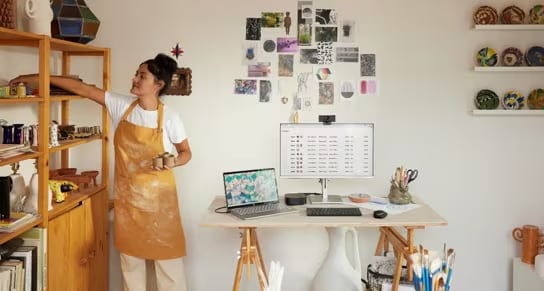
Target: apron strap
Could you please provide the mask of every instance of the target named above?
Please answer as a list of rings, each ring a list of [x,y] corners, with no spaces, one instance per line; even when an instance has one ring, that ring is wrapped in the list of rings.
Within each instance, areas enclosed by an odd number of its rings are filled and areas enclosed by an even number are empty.
[[[157,131],[161,133],[162,133],[163,129],[163,118],[164,112],[163,107],[164,109],[164,105],[163,103],[159,101],[158,104],[158,110],[157,119],[158,117],[157,124]],[[138,103],[138,102],[137,98],[127,109],[123,115],[121,119],[122,120],[126,120],[128,116],[132,111]]]
[[[138,99],[136,99],[127,109],[123,115],[121,119],[122,120],[126,120],[131,111],[132,111],[137,104],[138,103]]]
[[[164,109],[163,111],[164,106],[162,102],[159,101],[158,108],[158,115],[157,113],[158,119],[157,121],[158,127],[157,126],[158,132],[162,133],[163,129],[163,115]]]

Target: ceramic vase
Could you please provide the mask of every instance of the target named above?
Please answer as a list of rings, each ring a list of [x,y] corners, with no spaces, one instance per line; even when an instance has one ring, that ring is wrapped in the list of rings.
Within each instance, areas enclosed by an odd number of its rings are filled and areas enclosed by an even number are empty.
[[[13,144],[22,144],[23,142],[23,130],[24,124],[14,124],[13,127]]]
[[[52,122],[50,125],[50,133],[49,138],[50,142],[50,146],[54,147],[60,145],[58,141],[58,125],[56,122]]]
[[[333,290],[352,291],[362,291],[361,276],[361,268],[358,245],[357,233],[354,228],[342,227],[328,227],[327,230],[329,242],[329,247],[327,255],[323,263],[316,274],[312,282],[312,291],[329,291]],[[352,233],[352,244],[354,249],[353,254],[352,261],[354,265],[348,260],[346,248],[346,234]]]
[[[51,8],[49,0],[25,0],[25,14],[28,19],[28,28],[29,32],[51,36],[51,22],[53,19],[53,12]]]
[[[13,142],[13,125],[2,125],[3,131],[3,144],[12,144]]]
[[[534,225],[523,225],[522,227],[518,227],[513,229],[512,234],[513,238],[517,241],[522,243],[521,248],[522,255],[521,256],[521,261],[531,265],[535,263],[535,257],[538,253],[539,247],[544,246],[544,239],[540,237],[540,231],[538,227]]]

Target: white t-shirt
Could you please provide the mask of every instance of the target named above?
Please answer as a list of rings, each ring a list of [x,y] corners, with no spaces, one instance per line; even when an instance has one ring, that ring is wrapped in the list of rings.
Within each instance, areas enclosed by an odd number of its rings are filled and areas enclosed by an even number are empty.
[[[177,113],[170,110],[168,106],[164,104],[163,127],[163,144],[166,152],[177,154],[174,144],[180,143],[187,138],[183,122]],[[117,94],[109,91],[105,93],[105,103],[111,119],[114,134],[124,113],[136,98],[137,97]],[[128,114],[127,120],[132,123],[141,126],[151,128],[158,128],[157,118],[158,110],[148,111],[150,110],[145,110],[138,105],[137,104],[129,115]]]

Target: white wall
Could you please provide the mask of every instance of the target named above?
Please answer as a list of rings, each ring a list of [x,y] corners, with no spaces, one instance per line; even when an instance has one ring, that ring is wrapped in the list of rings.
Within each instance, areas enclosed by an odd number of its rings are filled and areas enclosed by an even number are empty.
[[[511,237],[512,228],[525,224],[544,226],[544,196],[541,189],[544,138],[540,134],[544,127],[542,117],[475,117],[469,113],[473,108],[473,97],[479,89],[488,87],[502,93],[509,89],[518,89],[527,94],[531,89],[544,86],[540,73],[474,73],[472,69],[475,51],[488,44],[500,50],[512,45],[524,49],[532,45],[542,45],[543,32],[487,32],[471,30],[473,10],[484,1],[392,1],[347,0],[343,1],[314,1],[314,7],[336,8],[340,15],[357,19],[357,43],[361,53],[376,53],[380,95],[376,97],[357,96],[349,102],[343,101],[331,106],[315,104],[312,112],[302,114],[302,122],[315,122],[319,113],[335,113],[339,122],[376,122],[375,179],[360,181],[331,181],[329,191],[339,193],[362,192],[384,195],[388,189],[388,181],[396,166],[401,165],[418,168],[421,174],[411,189],[448,220],[449,226],[431,228],[417,233],[416,242],[439,250],[444,242],[457,250],[454,290],[481,291],[510,291],[512,258],[520,253],[519,246]],[[258,17],[262,11],[295,11],[297,2],[293,0],[260,2],[243,0],[223,1],[170,0],[148,1],[86,1],[102,22],[98,38],[91,44],[112,47],[112,88],[126,94],[130,85],[130,79],[140,62],[160,52],[166,53],[179,42],[185,51],[179,65],[193,69],[193,95],[167,97],[164,101],[179,111],[187,127],[194,158],[187,167],[176,169],[189,255],[185,259],[190,291],[231,290],[239,239],[237,231],[199,227],[200,218],[214,196],[222,194],[221,172],[231,170],[278,166],[278,123],[289,121],[290,105],[282,105],[276,97],[271,104],[259,104],[258,97],[233,95],[233,79],[244,77],[240,60],[246,17]],[[285,264],[284,290],[307,290],[327,247],[325,232],[320,229],[259,230],[265,261],[276,259]],[[296,181],[279,179],[280,192],[319,191],[317,181]],[[361,254],[365,267],[374,248],[377,236],[375,230],[360,230]],[[360,80],[356,70],[342,66],[341,72],[355,80]],[[248,281],[244,276],[243,290],[256,290],[255,277]],[[538,1],[520,0],[515,3],[527,11]],[[513,1],[498,0],[491,4],[500,10]],[[19,73],[2,66],[3,79]],[[112,291],[119,290],[119,277],[112,278]],[[296,64],[295,71],[304,70]]]

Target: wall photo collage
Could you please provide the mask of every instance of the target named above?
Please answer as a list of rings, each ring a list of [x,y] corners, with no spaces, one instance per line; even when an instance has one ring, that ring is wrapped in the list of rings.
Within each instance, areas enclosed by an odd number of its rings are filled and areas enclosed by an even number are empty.
[[[355,42],[356,23],[354,19],[343,19],[336,9],[325,7],[314,7],[313,1],[298,1],[296,11],[292,12],[287,9],[261,12],[260,17],[246,17],[245,41],[244,39],[241,52],[242,64],[241,77],[234,80],[234,93],[238,95],[254,95],[259,97],[259,102],[267,103],[278,100],[285,104],[291,101],[295,110],[311,110],[314,101],[319,105],[329,105],[337,103],[339,98],[349,99],[357,96],[378,95],[378,85],[376,77],[376,55],[372,53],[362,52]],[[352,70],[360,72],[358,76],[354,74],[347,74]]]

